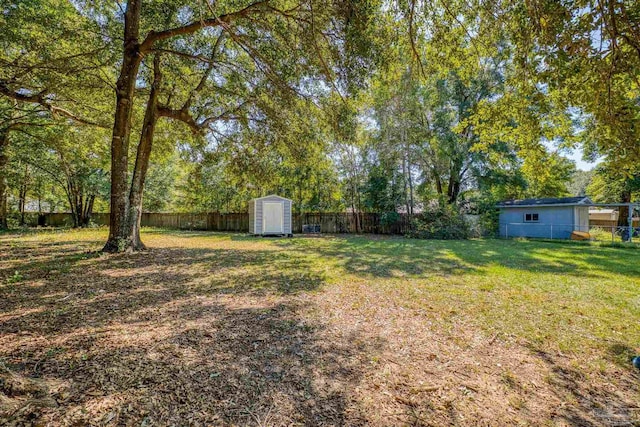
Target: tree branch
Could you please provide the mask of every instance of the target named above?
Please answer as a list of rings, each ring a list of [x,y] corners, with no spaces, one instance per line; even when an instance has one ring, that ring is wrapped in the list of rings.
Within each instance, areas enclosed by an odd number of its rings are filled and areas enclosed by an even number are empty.
[[[222,120],[232,120],[236,118],[232,116],[232,114],[242,109],[245,105],[249,103],[249,101],[244,101],[232,109],[225,111],[217,116],[211,117],[206,119],[200,123],[200,127],[207,127],[211,124],[217,121]]]
[[[192,23],[182,26],[157,32],[152,30],[147,35],[144,41],[140,44],[139,51],[143,55],[151,50],[155,42],[181,35],[191,34],[202,28],[209,27],[223,26],[236,19],[245,17],[259,10],[263,5],[267,4],[270,0],[262,0],[253,3],[238,11],[225,14],[219,16],[192,22]]]
[[[423,65],[421,56],[418,51],[415,38],[416,37],[414,25],[415,13],[416,0],[412,0],[410,4],[409,28],[409,35],[411,48],[415,59],[418,64],[422,77],[425,78],[427,77]]]
[[[191,129],[194,134],[201,135],[216,121],[225,120],[235,120],[239,118],[233,116],[232,114],[242,109],[250,101],[243,101],[239,105],[216,116],[207,118],[199,122],[191,115],[187,108],[183,107],[180,109],[172,109],[166,106],[158,105],[158,116],[180,121],[186,124]]]
[[[170,118],[174,120],[182,121],[184,123],[189,126],[193,133],[200,135],[203,133],[203,129],[196,121],[186,109],[172,109],[166,106],[158,106],[158,116]]]
[[[39,92],[30,94],[18,92],[11,90],[4,80],[0,80],[0,94],[17,101],[39,104],[48,111],[49,111],[54,118],[58,115],[66,117],[78,123],[100,127],[107,128],[108,126],[81,117],[64,108],[54,105],[47,97],[48,94],[46,89]]]
[[[207,63],[213,63],[213,60],[203,55],[196,55],[192,54],[171,49],[163,48],[153,48],[152,51],[155,52],[166,53],[192,60]]]

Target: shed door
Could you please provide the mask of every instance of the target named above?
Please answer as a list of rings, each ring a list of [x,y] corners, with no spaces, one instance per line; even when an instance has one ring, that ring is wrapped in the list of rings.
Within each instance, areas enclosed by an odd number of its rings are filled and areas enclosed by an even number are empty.
[[[263,202],[263,233],[283,233],[283,204],[280,202]]]

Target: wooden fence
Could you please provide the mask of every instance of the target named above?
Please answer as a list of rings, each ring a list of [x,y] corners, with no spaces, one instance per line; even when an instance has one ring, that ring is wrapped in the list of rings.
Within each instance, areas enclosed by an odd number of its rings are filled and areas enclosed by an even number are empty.
[[[302,213],[293,215],[292,220],[294,233],[301,233],[304,224],[319,224],[322,233],[359,233],[382,234],[405,234],[411,229],[411,217],[406,214],[398,214],[394,221],[385,220],[383,214],[375,213]],[[188,230],[200,230],[242,232],[249,232],[249,218],[248,213],[143,213],[141,221],[143,227],[153,227]],[[48,213],[39,217],[37,213],[29,213],[26,217],[26,224],[30,226],[42,225],[55,227],[72,225],[72,218],[70,213]],[[93,213],[92,222],[98,225],[109,225],[109,213]]]
[[[294,213],[292,219],[294,233],[301,233],[304,224],[320,225],[321,233],[355,233],[378,234],[405,234],[411,230],[411,216],[406,214],[397,214],[394,221],[384,220],[384,214],[374,213],[362,213],[358,214],[350,213]],[[248,213],[143,213],[141,222],[143,227],[152,227],[187,230],[200,230],[238,232],[248,232],[249,226],[249,218]],[[49,213],[41,215],[29,212],[25,214],[25,223],[29,226],[51,226],[56,227],[71,226],[73,222],[70,213]],[[93,213],[92,222],[98,225],[109,225],[109,213]],[[600,227],[608,229],[617,225],[617,221],[595,220],[590,220],[590,227]],[[639,220],[634,218],[634,227],[640,226]]]
[[[611,229],[613,227],[617,227],[617,220],[608,220],[594,219],[590,219],[589,222],[590,227],[599,227],[607,229]],[[633,227],[637,227],[640,226],[640,219],[638,218],[634,218],[633,221]]]

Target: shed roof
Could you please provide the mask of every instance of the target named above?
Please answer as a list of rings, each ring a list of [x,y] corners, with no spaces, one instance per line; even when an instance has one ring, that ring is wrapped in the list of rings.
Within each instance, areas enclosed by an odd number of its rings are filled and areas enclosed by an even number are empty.
[[[504,208],[513,207],[529,207],[552,206],[565,206],[586,205],[590,205],[594,203],[587,197],[582,196],[578,197],[550,198],[534,198],[518,200],[509,200],[498,203],[498,207]]]
[[[285,200],[291,201],[292,200],[275,194],[265,196],[261,197],[259,197],[251,200],[259,200],[269,198],[273,198],[273,197]]]
[[[594,207],[590,207],[589,211],[590,213],[603,214],[608,214],[617,213],[618,211],[614,209],[610,209]]]

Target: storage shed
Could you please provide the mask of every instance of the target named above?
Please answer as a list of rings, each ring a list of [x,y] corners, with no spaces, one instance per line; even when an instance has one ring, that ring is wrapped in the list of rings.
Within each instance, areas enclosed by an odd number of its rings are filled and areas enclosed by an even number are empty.
[[[610,209],[602,208],[589,208],[589,217],[590,221],[602,221],[613,222],[615,226],[617,223],[619,214],[617,210],[609,208]]]
[[[259,235],[283,235],[292,236],[292,200],[276,195],[270,195],[264,197],[253,199],[249,202],[249,230],[250,234]]]
[[[589,206],[593,204],[589,197],[549,198],[514,200],[505,201],[498,204],[500,210],[499,221],[499,232],[501,237],[520,237],[562,239],[570,239],[573,232],[577,231],[585,233],[589,232]]]

